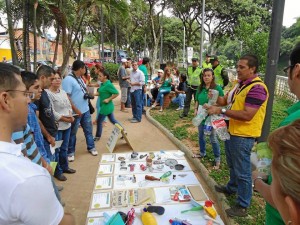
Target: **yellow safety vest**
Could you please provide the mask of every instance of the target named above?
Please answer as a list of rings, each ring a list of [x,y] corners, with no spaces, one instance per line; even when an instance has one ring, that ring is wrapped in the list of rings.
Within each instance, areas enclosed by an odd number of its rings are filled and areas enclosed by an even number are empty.
[[[207,63],[205,60],[202,64],[202,67],[203,69],[208,68],[212,68],[212,64],[211,63]]]
[[[193,67],[189,67],[188,69],[187,80],[188,84],[194,86],[199,86],[201,82],[200,78],[202,70],[202,69],[198,67],[193,72]]]
[[[237,120],[230,118],[229,123],[229,133],[232,135],[244,137],[254,137],[252,138],[260,137],[264,120],[266,112],[266,108],[269,95],[268,90],[266,86],[263,82],[256,82],[251,84],[246,87],[241,91],[235,94],[231,110],[244,110],[245,104],[245,100],[248,93],[253,86],[258,84],[263,86],[265,89],[267,93],[267,98],[263,104],[260,107],[252,119],[253,120],[247,121],[243,121]],[[257,77],[252,80],[253,81],[261,81],[261,79]],[[242,86],[241,89],[243,88]]]
[[[215,82],[216,84],[222,87],[224,86],[223,82],[223,78],[222,78],[221,74],[223,67],[219,64],[214,70]]]

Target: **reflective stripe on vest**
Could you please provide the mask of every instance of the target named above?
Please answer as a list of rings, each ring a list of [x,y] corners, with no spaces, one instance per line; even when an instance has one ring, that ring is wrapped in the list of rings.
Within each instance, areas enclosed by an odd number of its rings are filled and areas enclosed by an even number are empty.
[[[221,74],[223,67],[220,65],[218,65],[214,70],[215,82],[216,84],[221,86],[222,88],[224,84],[223,83],[223,79],[221,75]]]
[[[199,86],[200,84],[200,78],[202,70],[198,66],[194,72],[193,71],[193,67],[189,67],[188,69],[188,73],[187,80],[189,85],[195,86]]]

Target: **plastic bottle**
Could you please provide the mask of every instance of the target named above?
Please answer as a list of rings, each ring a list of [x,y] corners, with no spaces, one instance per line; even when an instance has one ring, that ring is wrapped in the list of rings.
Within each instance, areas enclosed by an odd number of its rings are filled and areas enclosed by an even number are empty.
[[[227,126],[223,117],[216,115],[212,115],[211,118],[211,123],[213,127],[216,131],[217,135],[218,135],[219,139],[223,141],[231,139],[230,138],[230,136],[227,130]]]
[[[143,214],[142,212],[141,218],[143,225],[157,225],[157,222],[155,218],[152,214],[148,212],[144,212]]]
[[[204,134],[207,135],[211,135],[213,128],[211,122],[211,116],[207,117],[207,118],[204,125]]]
[[[199,106],[198,113],[192,120],[193,125],[197,127],[198,127],[201,123],[206,117],[208,115],[206,109],[205,109],[201,106]]]
[[[160,179],[164,179],[170,176],[171,176],[172,172],[170,171],[169,171],[165,173],[160,177]]]

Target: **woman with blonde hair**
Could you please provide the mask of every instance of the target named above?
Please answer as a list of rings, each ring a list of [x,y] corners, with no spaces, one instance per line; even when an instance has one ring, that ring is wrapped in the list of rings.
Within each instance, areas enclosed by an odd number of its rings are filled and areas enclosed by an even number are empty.
[[[157,98],[155,102],[152,106],[152,108],[156,107],[157,103],[161,104],[160,105],[160,110],[158,111],[163,112],[164,96],[171,92],[171,86],[175,84],[174,83],[173,77],[171,74],[171,69],[168,67],[167,66],[164,70],[164,74],[163,77],[159,83],[161,83],[161,85],[159,89],[159,94],[158,92]]]
[[[273,178],[271,186],[271,193],[275,206],[279,212],[285,224],[293,225],[300,224],[300,149],[300,144],[299,140],[300,134],[300,120],[297,120],[290,125],[282,127],[276,130],[269,136],[268,140],[269,146],[272,150],[273,155],[271,168]]]

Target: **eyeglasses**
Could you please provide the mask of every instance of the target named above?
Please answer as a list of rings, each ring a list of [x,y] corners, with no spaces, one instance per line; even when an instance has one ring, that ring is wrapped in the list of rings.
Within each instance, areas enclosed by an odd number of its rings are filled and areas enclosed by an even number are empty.
[[[4,92],[21,92],[25,95],[24,96],[29,98],[30,99],[34,99],[35,95],[35,93],[26,91],[18,90],[7,90]]]
[[[296,65],[291,65],[287,66],[287,67],[283,69],[284,73],[287,74],[289,69],[290,69]]]

